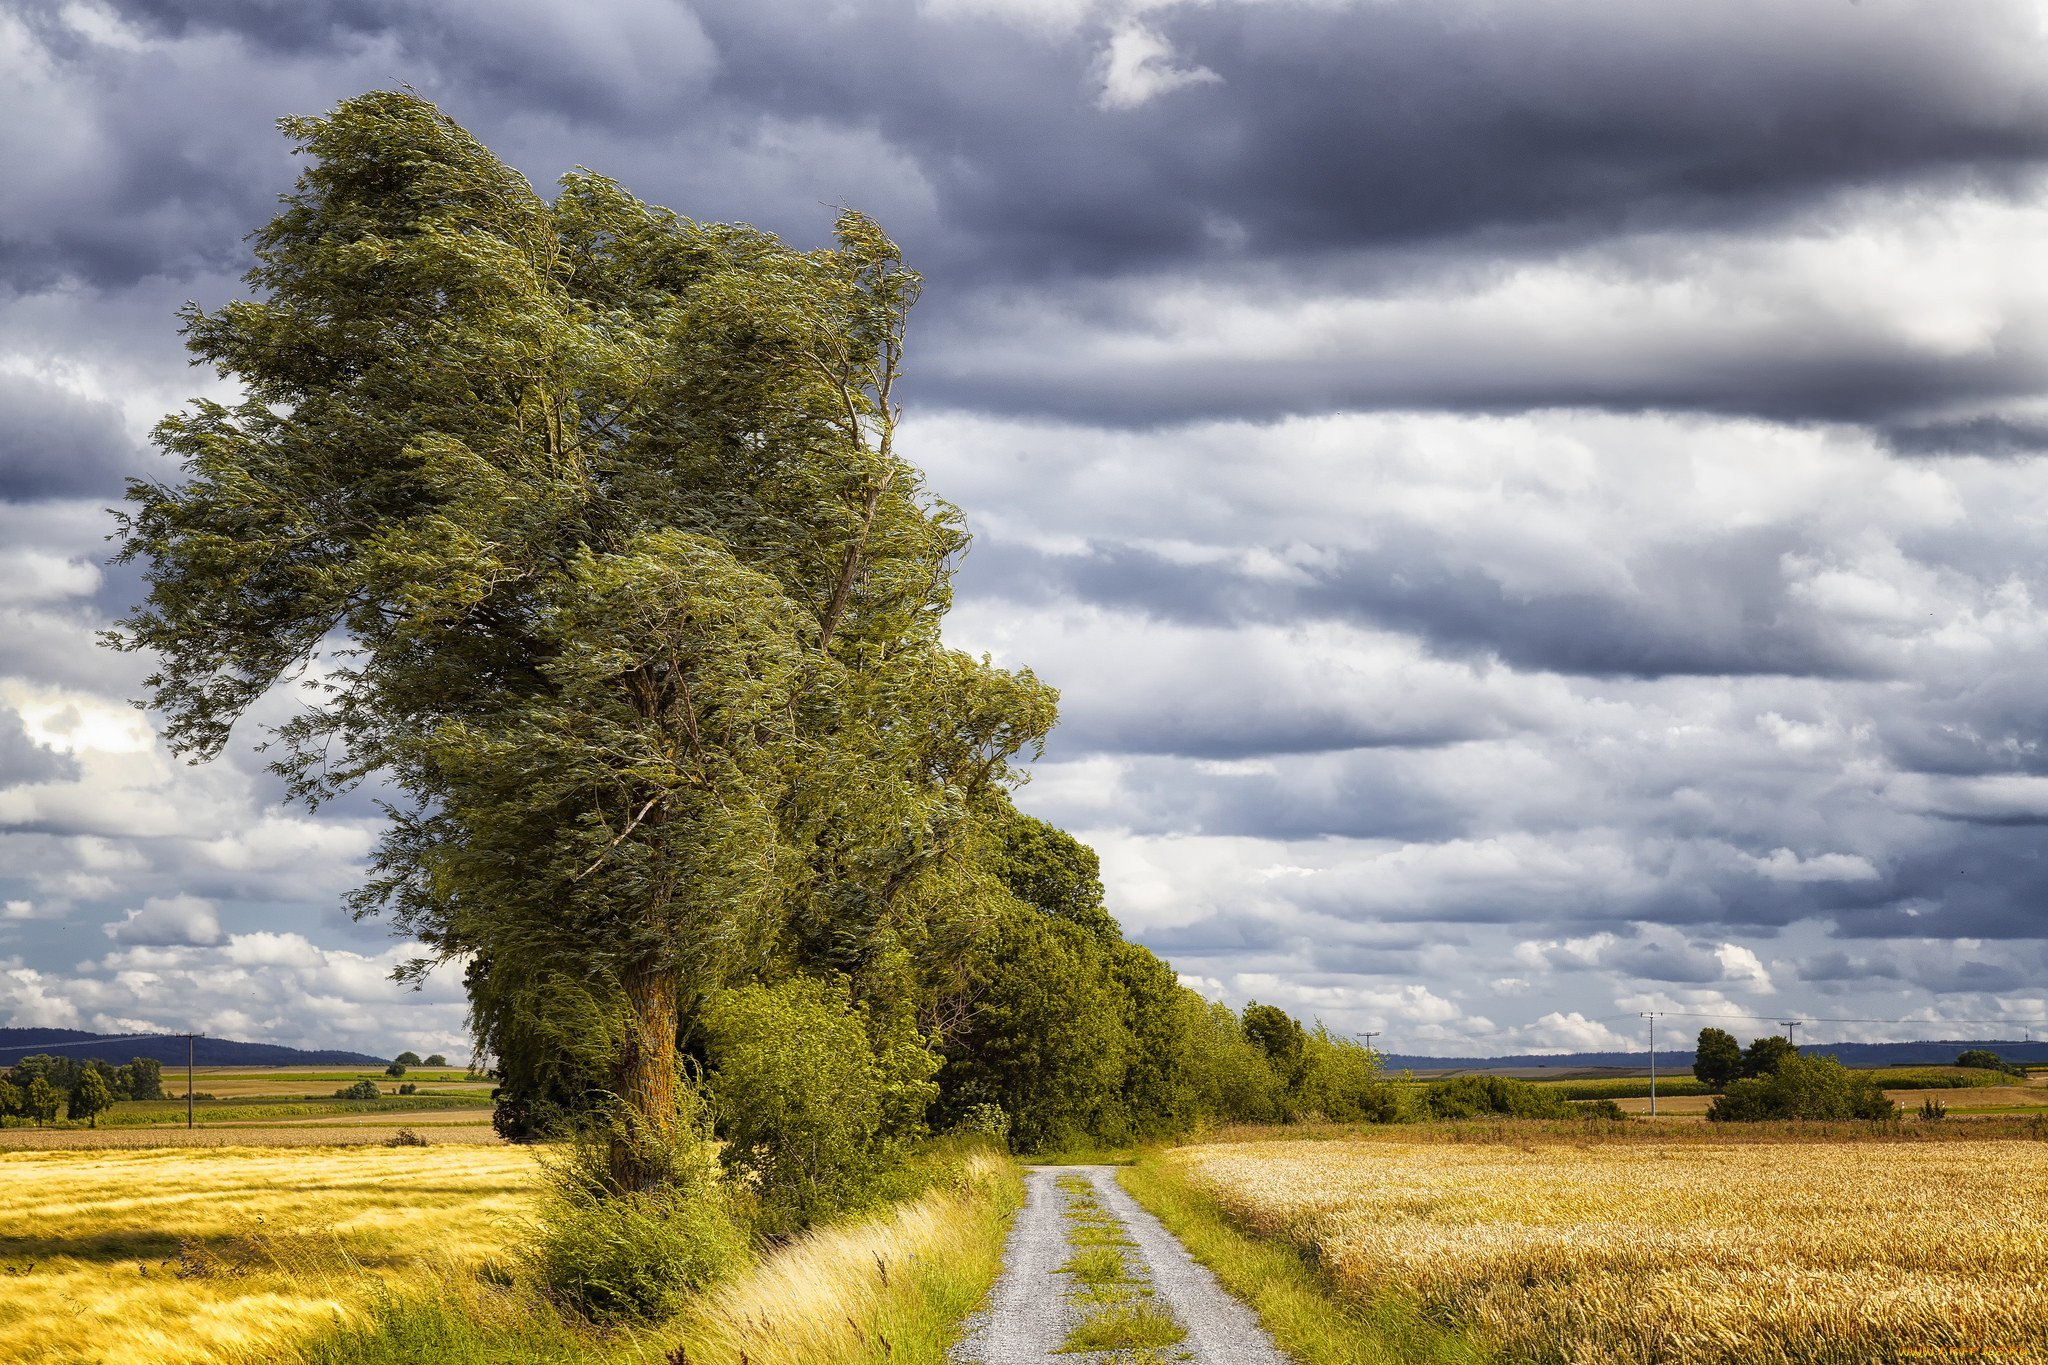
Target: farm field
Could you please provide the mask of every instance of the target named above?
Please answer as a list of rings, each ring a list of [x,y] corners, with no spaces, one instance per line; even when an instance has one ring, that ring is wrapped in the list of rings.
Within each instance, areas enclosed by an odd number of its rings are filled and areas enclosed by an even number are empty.
[[[175,1362],[227,1360],[328,1322],[367,1286],[364,1271],[394,1283],[426,1266],[473,1264],[509,1245],[530,1197],[535,1158],[518,1147],[438,1146],[288,1149],[254,1148],[8,1151],[0,1158],[0,1362]]]
[[[488,1123],[493,1083],[458,1068],[412,1069],[402,1078],[390,1078],[380,1069],[289,1069],[219,1067],[198,1069],[193,1077],[195,1133],[187,1133],[186,1077],[182,1068],[164,1070],[164,1100],[118,1101],[90,1126],[63,1121],[43,1128],[17,1121],[0,1125],[0,1149],[136,1145],[135,1139],[168,1145],[219,1145],[221,1140],[202,1140],[207,1131],[241,1134],[224,1141],[238,1143],[281,1141],[295,1142],[290,1130],[308,1128],[363,1129],[362,1140],[383,1140],[401,1129],[472,1129],[469,1137],[445,1136],[448,1141],[495,1140]],[[361,1081],[375,1083],[382,1093],[377,1100],[342,1100],[334,1092]],[[402,1096],[395,1093],[402,1082],[416,1086],[416,1093]],[[107,1135],[124,1131],[134,1135],[127,1141]]]
[[[1311,1251],[1342,1288],[1366,1301],[1392,1293],[1463,1324],[1509,1358],[1551,1362],[1827,1362],[1923,1358],[2048,1359],[2048,1142],[1968,1138],[1950,1129],[1935,1141],[1730,1135],[1709,1140],[1706,1131],[1595,1142],[1546,1131],[1511,1136],[1504,1126],[1451,1141],[1407,1137],[1229,1142],[1171,1149],[1154,1159],[1258,1233],[1291,1240]]]

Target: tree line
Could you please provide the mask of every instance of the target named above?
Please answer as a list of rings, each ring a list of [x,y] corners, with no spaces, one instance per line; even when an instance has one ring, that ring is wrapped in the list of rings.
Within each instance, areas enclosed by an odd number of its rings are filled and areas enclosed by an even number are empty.
[[[0,1119],[21,1119],[40,1125],[54,1121],[61,1110],[68,1120],[85,1120],[96,1127],[96,1116],[120,1100],[154,1100],[164,1098],[159,1061],[139,1057],[119,1067],[101,1059],[39,1054],[20,1059],[0,1079]]]

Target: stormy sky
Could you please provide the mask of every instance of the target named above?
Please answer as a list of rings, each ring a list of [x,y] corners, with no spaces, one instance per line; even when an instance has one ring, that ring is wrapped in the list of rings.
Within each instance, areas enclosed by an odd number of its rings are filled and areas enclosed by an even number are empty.
[[[131,706],[148,661],[99,649],[93,635],[138,597],[136,574],[104,562],[123,479],[167,472],[146,438],[158,417],[222,385],[185,364],[174,309],[235,296],[247,245],[295,171],[273,119],[410,84],[543,186],[583,164],[693,218],[746,220],[814,246],[842,203],[877,216],[928,279],[914,327],[906,448],[976,530],[950,629],[954,643],[1033,667],[1063,690],[1063,723],[1020,802],[1095,844],[1121,921],[1210,995],[1275,1002],[1405,1052],[1472,1053],[1616,1046],[1643,1037],[1639,1011],[1919,1022],[1812,1024],[1804,1039],[2010,1035],[2048,1014],[2048,267],[2048,13],[2022,0],[1214,0],[626,0],[577,6],[533,0],[8,0],[0,32],[0,1021],[118,1031],[159,1027],[368,1050],[461,1046],[463,1005],[453,978],[411,994],[386,979],[411,949],[338,909],[375,832],[367,809],[291,810],[246,743],[203,769],[180,765]]]

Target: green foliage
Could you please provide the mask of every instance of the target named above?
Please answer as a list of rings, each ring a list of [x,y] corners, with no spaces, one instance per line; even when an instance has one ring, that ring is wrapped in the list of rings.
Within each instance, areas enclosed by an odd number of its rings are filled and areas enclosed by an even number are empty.
[[[2024,1068],[2007,1063],[1996,1052],[1986,1049],[1970,1049],[1959,1053],[1955,1065],[1959,1067],[1995,1071],[2010,1076],[2022,1076],[2026,1074]]]
[[[95,1128],[97,1116],[113,1104],[112,1092],[101,1070],[86,1067],[82,1072],[77,1083],[68,1094],[67,1117],[72,1120],[85,1119]]]
[[[0,1119],[25,1116],[25,1098],[22,1090],[4,1077],[0,1077]]]
[[[1223,1004],[1205,1001],[1190,991],[1181,999],[1181,1026],[1188,1040],[1190,1084],[1199,1116],[1210,1121],[1277,1122],[1286,1115],[1285,1086],[1268,1063],[1264,1052],[1246,1038],[1236,1016]]]
[[[1580,1108],[1547,1088],[1524,1081],[1492,1075],[1471,1075],[1443,1079],[1427,1085],[1423,1095],[1423,1109],[1431,1119],[1458,1119],[1478,1117],[1547,1118],[1574,1117]]]
[[[1696,1045],[1696,1057],[1693,1067],[1694,1076],[1709,1089],[1719,1090],[1742,1075],[1744,1058],[1739,1044],[1733,1035],[1719,1028],[1701,1028]]]
[[[949,1132],[965,1137],[986,1137],[1007,1150],[1010,1127],[1009,1117],[998,1105],[982,1103],[967,1106],[953,1124]]]
[[[1291,1089],[1299,1084],[1303,1070],[1306,1048],[1306,1032],[1297,1021],[1277,1007],[1250,1002],[1242,1012],[1240,1023],[1246,1038],[1264,1053],[1269,1064],[1284,1086]]]
[[[1332,1037],[1321,1024],[1305,1034],[1300,1080],[1293,1099],[1300,1110],[1332,1121],[1385,1123],[1397,1121],[1402,1114],[1397,1087],[1384,1077],[1380,1055],[1352,1040]]]
[[[22,1108],[24,1116],[35,1122],[39,1126],[55,1120],[60,1102],[60,1093],[43,1074],[32,1074],[23,1090]]]
[[[417,1087],[415,1083],[409,1082],[405,1082],[398,1087],[397,1092],[399,1096],[410,1096],[417,1093]]]
[[[366,1079],[357,1081],[350,1085],[336,1090],[335,1098],[347,1100],[376,1100],[382,1098],[382,1092],[375,1082]]]
[[[1939,1097],[1929,1096],[1923,1099],[1920,1108],[1920,1118],[1924,1121],[1938,1121],[1946,1118],[1948,1110],[1947,1102]]]
[[[393,1064],[409,1068],[421,1066],[421,1058],[414,1052],[408,1050],[400,1053],[393,1060]]]
[[[326,117],[283,121],[306,167],[278,216],[255,234],[249,298],[184,314],[189,349],[243,392],[235,406],[201,400],[158,426],[157,444],[182,463],[177,480],[133,484],[121,558],[146,567],[149,599],[110,639],[158,659],[149,699],[174,750],[201,759],[220,753],[236,720],[276,685],[316,663],[322,685],[271,738],[290,795],[316,805],[373,776],[398,794],[356,912],[387,912],[437,960],[468,959],[478,1039],[507,1069],[508,1100],[586,1109],[604,1093],[664,1123],[683,1014],[731,982],[794,968],[866,975],[907,943],[937,955],[955,884],[1021,753],[1034,752],[1055,718],[1051,688],[944,648],[938,634],[965,531],[893,446],[905,322],[920,285],[877,226],[843,213],[832,250],[801,253],[752,228],[688,222],[579,171],[549,200],[425,100],[388,90],[345,101]],[[609,1017],[569,1077],[515,1076],[566,1031],[549,1016],[577,996]]]
[[[708,1080],[725,1146],[721,1158],[758,1202],[757,1224],[770,1235],[785,1235],[867,1203],[878,1180],[924,1132],[924,1114],[938,1090],[930,1079],[940,1062],[902,1016],[875,1016],[849,1002],[843,986],[810,978],[794,978],[772,986],[753,985],[722,992],[710,1001],[702,1017],[712,1069]]]
[[[123,1088],[126,1092],[126,1098],[139,1101],[159,1100],[164,1098],[161,1063],[155,1059],[138,1057],[133,1059],[121,1070],[126,1073]]]
[[[1065,919],[1102,938],[1119,941],[1122,934],[1105,907],[1099,860],[1094,850],[1047,822],[1013,811],[1002,823],[1002,845],[994,867],[1006,887],[1018,900],[1046,914]]]
[[[384,1074],[389,1077],[396,1078],[403,1077],[407,1073],[408,1067],[403,1061],[394,1060],[385,1067]]]
[[[1122,1022],[1122,1005],[1101,941],[1074,923],[1028,910],[1006,914],[980,949],[965,965],[974,1006],[965,1022],[944,1040],[945,1068],[940,1077],[953,1114],[973,1104],[995,1104],[1011,1117],[1011,1143],[1019,1151],[1037,1151],[1074,1143],[1086,1136],[1122,1131],[1127,1124],[1118,1102],[1132,1040]]]
[[[1848,1070],[1831,1056],[1808,1057],[1795,1054],[1782,1060],[1772,1073],[1733,1081],[1709,1109],[1707,1118],[1712,1121],[1896,1119],[1899,1110],[1873,1078]]]
[[[1772,1035],[1755,1039],[1743,1053],[1741,1075],[1745,1078],[1762,1078],[1775,1074],[1789,1061],[1799,1056],[1797,1049],[1786,1037]]]
[[[710,1145],[697,1136],[689,1113],[665,1130],[683,1135],[663,1154],[666,1179],[652,1189],[620,1192],[612,1181],[608,1145],[585,1136],[544,1166],[548,1188],[534,1235],[523,1255],[532,1279],[558,1303],[600,1323],[657,1320],[671,1315],[695,1292],[731,1276],[749,1262],[748,1240],[728,1207]]]
[[[430,1068],[444,1068],[450,1065],[445,1055],[437,1053],[428,1056],[421,1065]]]

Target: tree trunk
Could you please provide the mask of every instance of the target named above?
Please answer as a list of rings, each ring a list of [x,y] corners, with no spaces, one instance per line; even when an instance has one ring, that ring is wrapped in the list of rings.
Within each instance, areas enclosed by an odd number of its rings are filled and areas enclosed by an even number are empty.
[[[645,1190],[660,1182],[667,1165],[665,1156],[677,1133],[677,983],[674,974],[651,962],[632,967],[623,979],[629,1014],[624,1044],[618,1065],[616,1091],[624,1110],[610,1142],[610,1170],[614,1182],[621,1191]]]

